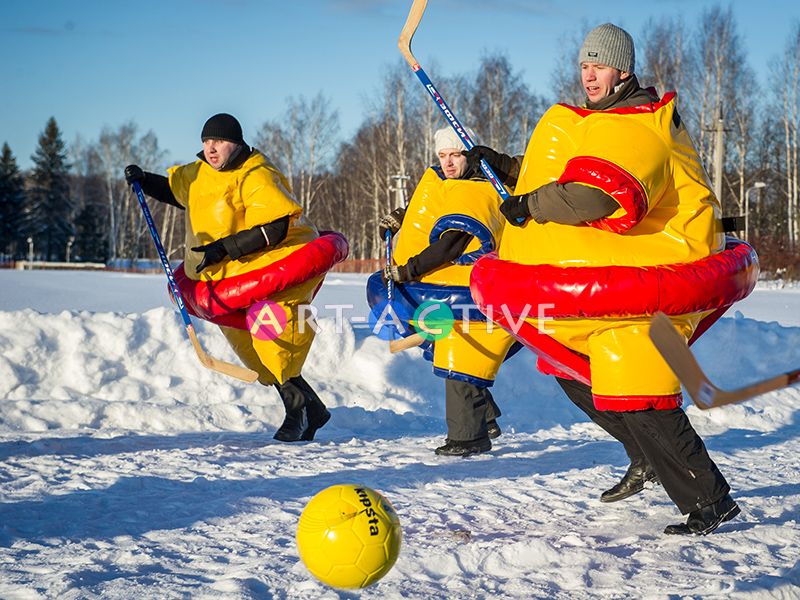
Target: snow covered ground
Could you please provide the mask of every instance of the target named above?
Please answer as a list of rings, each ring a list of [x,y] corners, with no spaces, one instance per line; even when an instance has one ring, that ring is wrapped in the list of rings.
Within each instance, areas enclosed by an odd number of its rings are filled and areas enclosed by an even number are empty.
[[[535,372],[530,353],[521,352],[502,368],[494,393],[503,410],[502,433],[492,452],[467,459],[440,458],[431,452],[444,438],[443,387],[417,349],[395,356],[352,318],[365,315],[364,276],[331,274],[317,299],[322,326],[304,374],[332,408],[333,418],[312,443],[280,444],[271,438],[283,415],[275,391],[218,376],[200,365],[166,296],[163,275],[0,270],[0,598],[689,598],[800,598],[800,388],[782,390],[740,405],[701,413],[689,404],[686,411],[733,488],[743,514],[704,539],[663,536],[664,525],[684,520],[659,486],[611,506],[599,503],[599,493],[617,481],[628,465],[622,448],[585,419],[561,393],[554,381]],[[294,543],[295,525],[306,502],[321,488],[347,482],[364,484],[385,493],[399,513],[405,533],[401,555],[393,570],[376,585],[361,592],[339,592],[316,581],[300,563]],[[732,388],[800,366],[800,288],[763,285],[710,330],[694,348],[699,361],[715,383]],[[236,360],[216,328],[201,323],[198,334],[211,356]],[[335,309],[324,305],[339,305],[346,324],[336,333]]]

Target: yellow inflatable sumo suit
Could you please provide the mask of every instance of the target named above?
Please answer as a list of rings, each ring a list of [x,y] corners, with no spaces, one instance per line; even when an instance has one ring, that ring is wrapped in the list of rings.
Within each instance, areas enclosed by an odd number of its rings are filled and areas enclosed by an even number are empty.
[[[262,269],[290,255],[318,237],[318,231],[302,216],[302,209],[293,198],[288,182],[266,156],[254,149],[242,165],[229,170],[217,171],[202,160],[169,169],[169,185],[177,201],[185,208],[186,250],[185,275],[194,280],[216,281]],[[324,274],[270,296],[269,300],[279,305],[285,312],[287,323],[281,334],[276,339],[266,340],[252,336],[249,331],[220,325],[221,330],[245,365],[259,373],[258,381],[265,385],[282,383],[300,374],[314,337],[313,327],[300,319],[299,306],[310,302]],[[237,260],[227,260],[209,267],[197,274],[195,270],[203,255],[190,249],[286,216],[290,217],[288,233],[282,242],[266,251],[243,256]]]
[[[434,372],[439,376],[462,380],[485,386],[491,386],[514,338],[503,329],[486,320],[475,307],[469,292],[469,281],[473,263],[480,256],[497,248],[505,221],[499,210],[499,200],[490,182],[482,179],[447,179],[439,167],[431,167],[423,175],[410,201],[400,230],[397,236],[393,258],[396,264],[406,264],[411,257],[416,256],[448,230],[466,231],[474,236],[463,254],[456,262],[437,269],[420,278],[419,284],[403,284],[412,294],[416,289],[435,288],[440,292],[453,288],[449,303],[455,318],[453,326],[448,335],[434,342],[433,355]]]
[[[582,227],[530,220],[522,227],[506,227],[499,249],[499,258],[525,265],[553,265],[566,268],[583,267],[597,274],[596,285],[613,278],[615,266],[653,267],[693,263],[723,251],[726,240],[719,224],[720,207],[689,136],[675,112],[675,93],[670,93],[657,103],[596,112],[562,104],[551,107],[538,123],[527,148],[514,194],[529,193],[550,182],[575,182],[603,190],[618,202],[618,209],[611,215]],[[540,323],[556,341],[589,358],[593,396],[598,409],[631,410],[650,408],[672,408],[680,405],[680,384],[648,338],[649,317],[643,313],[585,318],[559,314],[558,304],[552,309],[557,318]],[[688,339],[707,310],[672,316],[674,323]],[[635,300],[637,282],[619,286],[620,299]]]

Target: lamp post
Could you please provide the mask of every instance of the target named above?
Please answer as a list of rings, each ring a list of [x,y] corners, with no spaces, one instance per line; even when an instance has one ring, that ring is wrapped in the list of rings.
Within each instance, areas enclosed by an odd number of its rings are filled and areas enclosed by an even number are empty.
[[[27,237],[28,249],[28,268],[31,269],[33,268],[33,258],[34,254],[33,237]]]
[[[395,185],[389,187],[389,191],[395,191],[395,208],[400,208],[405,206],[405,181],[410,179],[410,176],[399,173],[388,177],[395,181]]]
[[[766,187],[766,183],[757,181],[751,187],[746,190],[745,197],[745,240],[749,242],[749,223],[750,201],[749,203],[750,193],[755,189],[760,189]]]
[[[74,242],[75,238],[74,236],[69,236],[67,241],[65,262],[70,263],[71,248]]]

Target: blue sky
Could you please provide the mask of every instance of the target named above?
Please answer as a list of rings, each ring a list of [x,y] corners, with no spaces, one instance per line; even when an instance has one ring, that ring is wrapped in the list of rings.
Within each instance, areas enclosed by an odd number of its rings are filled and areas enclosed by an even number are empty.
[[[207,116],[222,111],[234,113],[243,124],[245,139],[252,138],[265,121],[282,115],[288,96],[313,96],[321,90],[340,113],[342,137],[349,137],[361,121],[369,95],[378,92],[384,69],[402,59],[395,45],[412,0],[140,0],[135,2],[112,0],[11,0],[0,3],[0,45],[4,58],[0,68],[4,105],[0,115],[0,144],[7,141],[22,168],[30,168],[30,156],[49,116],[55,116],[69,145],[79,133],[85,140],[95,141],[104,125],[115,129],[128,120],[136,121],[142,133],[152,129],[173,161],[190,161],[199,147],[199,132]],[[544,0],[430,0],[412,48],[424,69],[433,62],[446,74],[472,72],[486,51],[504,51],[534,91],[546,94],[559,53],[576,53],[576,48],[561,48],[562,38],[609,20],[637,35],[648,18],[680,14],[689,23],[715,2],[703,0],[612,1],[578,0],[563,2]],[[736,0],[722,5],[733,7],[746,52],[759,80],[742,84],[767,86],[768,60],[782,52],[793,22],[800,18],[796,3],[778,0]]]

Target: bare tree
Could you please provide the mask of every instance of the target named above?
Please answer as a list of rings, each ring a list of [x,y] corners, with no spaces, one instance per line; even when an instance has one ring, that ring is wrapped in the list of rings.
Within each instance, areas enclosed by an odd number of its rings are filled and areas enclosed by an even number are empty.
[[[585,34],[592,28],[584,18],[573,31],[562,34],[559,38],[558,45],[560,51],[556,65],[551,75],[551,88],[555,96],[549,99],[552,102],[562,102],[574,105],[582,105],[586,99],[586,95],[580,80],[579,66],[577,60]]]
[[[382,123],[372,123],[362,126],[351,143],[343,145],[337,164],[337,179],[340,191],[341,213],[346,216],[346,221],[342,223],[343,230],[350,239],[354,258],[378,257],[381,251],[380,243],[375,232],[375,227],[380,211],[380,201],[386,197],[386,188],[387,164],[383,153],[381,127]]]
[[[728,187],[731,192],[731,196],[735,201],[737,208],[736,212],[742,214],[746,208],[745,196],[749,185],[748,178],[749,158],[754,149],[752,142],[755,131],[756,100],[753,89],[748,86],[748,90],[743,91],[738,101],[731,108],[729,113],[731,124],[733,152],[729,161],[731,163],[733,176],[729,178]],[[746,65],[741,68],[745,80],[755,80],[754,75]]]
[[[636,61],[641,64],[636,68],[640,81],[643,86],[653,85],[661,96],[666,91],[682,91],[689,62],[687,43],[688,36],[684,22],[679,16],[670,18],[649,19],[645,24],[637,46],[639,56]]]
[[[747,157],[752,121],[746,114],[749,102],[747,96],[753,93],[752,87],[740,84],[752,77],[731,7],[726,8],[716,5],[703,11],[694,35],[692,50],[695,58],[687,64],[687,89],[691,100],[683,115],[689,122],[701,156],[707,164],[718,158],[714,156],[714,136],[710,134],[713,124],[721,115],[726,126],[725,147],[721,158],[726,157],[722,167],[729,167],[733,172],[742,171],[741,162]],[[724,211],[727,204],[733,204],[738,210],[743,202],[744,173],[740,172],[735,185],[729,181],[720,200]]]
[[[433,160],[433,130],[447,125],[429,96],[403,62],[399,60],[387,70],[380,90],[370,95],[371,101],[367,107],[367,121],[357,133],[353,143],[343,147],[336,172],[350,174],[353,181],[354,201],[359,202],[359,207],[353,206],[353,213],[359,215],[358,247],[363,251],[363,258],[373,258],[381,255],[383,245],[377,234],[377,221],[395,207],[396,200],[393,187],[404,185],[407,199],[415,183]],[[445,94],[444,88],[450,89],[442,77],[434,74],[439,89]]]
[[[103,178],[108,206],[110,234],[109,239],[109,255],[112,260],[117,257],[128,258],[138,257],[142,248],[141,243],[145,236],[140,209],[122,175],[125,166],[129,164],[139,164],[145,171],[162,172],[166,153],[160,150],[155,134],[149,132],[144,136],[137,138],[137,126],[133,121],[124,124],[114,131],[107,127],[102,130],[96,145],[96,152],[100,160],[100,174]],[[153,207],[154,219],[161,215],[164,207]]]
[[[786,213],[786,230],[789,249],[796,249],[800,236],[800,173],[798,130],[800,130],[800,77],[800,22],[796,22],[787,41],[783,55],[771,65],[772,80],[781,83],[779,98],[773,110],[780,115],[783,141],[783,164],[777,167],[783,178]]]
[[[777,110],[765,109],[763,116],[759,121],[753,145],[753,152],[750,158],[750,170],[752,181],[761,181],[767,184],[754,208],[751,204],[751,241],[759,250],[759,255],[765,248],[769,253],[775,249],[771,247],[778,239],[774,234],[786,235],[786,206],[783,201],[784,195],[780,193],[784,184],[781,167],[784,163],[786,149],[783,137],[783,115],[778,115]],[[762,269],[765,264],[764,257],[761,257]]]
[[[269,121],[264,124],[256,138],[256,146],[264,151],[276,164],[290,181],[294,193],[304,210],[308,211],[320,190],[320,175],[329,165],[338,141],[339,125],[338,111],[330,109],[328,99],[319,93],[309,101],[303,96],[289,98],[287,110],[279,120]]]
[[[534,125],[542,114],[545,100],[532,94],[524,83],[520,74],[514,71],[507,57],[501,54],[483,56],[473,83],[469,107],[469,116],[481,133],[483,144],[519,155],[524,151]]]

